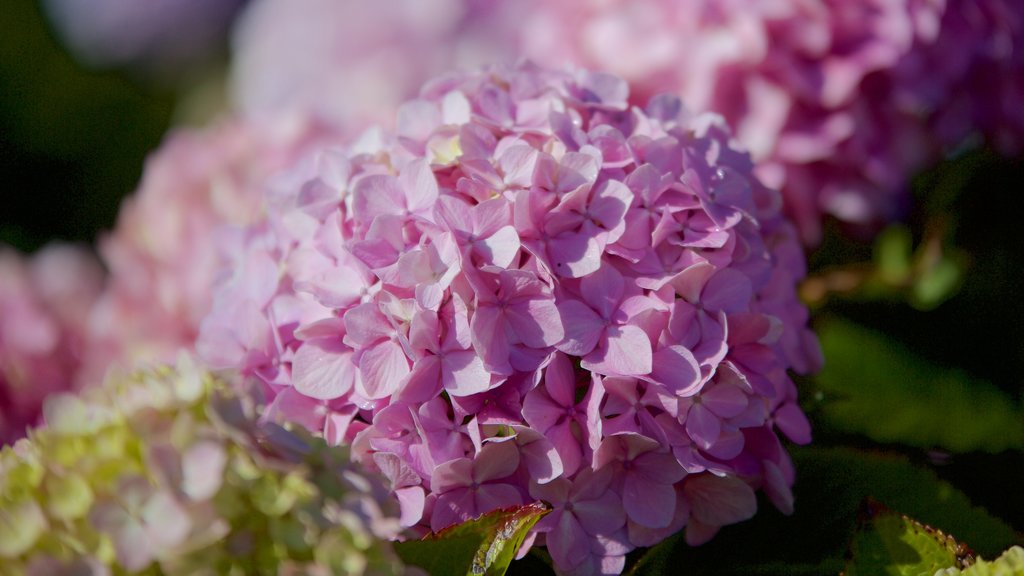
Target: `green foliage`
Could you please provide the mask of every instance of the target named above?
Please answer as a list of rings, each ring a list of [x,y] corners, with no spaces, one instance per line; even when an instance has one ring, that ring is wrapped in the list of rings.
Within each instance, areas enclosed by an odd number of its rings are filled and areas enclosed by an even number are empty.
[[[948,566],[961,564],[961,556],[966,554],[964,547],[951,538],[906,516],[897,513],[870,501],[866,507],[865,521],[854,537],[850,547],[850,558],[843,576],[930,576]]]
[[[851,536],[855,531],[863,502],[868,496],[969,543],[981,554],[994,555],[1017,542],[1017,536],[1010,527],[984,510],[973,506],[965,495],[927,470],[915,466],[904,458],[841,448],[796,448],[792,451],[799,474],[795,488],[796,512],[788,518],[765,504],[752,521],[724,528],[710,543],[695,548],[687,546],[679,536],[671,538],[646,552],[633,568],[632,574],[649,575],[676,573],[684,565],[688,575],[745,574],[767,576],[783,576],[837,574],[843,570]]]
[[[458,576],[473,575],[500,576],[504,574],[530,529],[549,511],[541,502],[494,511],[478,518],[427,536],[422,540],[395,544],[395,550],[406,564],[421,567],[433,576]]]
[[[837,318],[833,318],[821,325],[819,332],[827,363],[815,380],[827,398],[820,407],[824,422],[839,431],[862,434],[881,442],[896,442],[923,448],[940,448],[955,452],[978,450],[997,452],[1007,449],[1024,448],[1024,409],[991,383],[972,378],[963,371],[938,367],[919,357],[885,335]]]

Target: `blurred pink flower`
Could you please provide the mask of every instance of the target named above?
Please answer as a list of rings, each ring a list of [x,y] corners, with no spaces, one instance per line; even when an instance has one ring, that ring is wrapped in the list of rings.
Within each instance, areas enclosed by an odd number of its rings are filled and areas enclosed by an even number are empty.
[[[43,401],[49,394],[75,390],[75,375],[82,360],[89,311],[103,287],[103,271],[90,251],[72,245],[52,244],[27,258],[0,244],[0,444],[10,444],[24,436],[27,428],[40,424]]]
[[[308,145],[322,137],[321,132],[299,121],[282,120],[262,123],[225,122],[204,130],[179,130],[169,135],[164,144],[148,158],[139,189],[123,203],[115,229],[100,240],[100,254],[109,271],[109,280],[102,296],[91,311],[83,367],[77,381],[83,385],[100,382],[109,369],[132,370],[138,363],[165,363],[175,360],[178,350],[194,346],[200,321],[210,311],[214,283],[223,271],[224,255],[238,242],[236,230],[260,220],[263,216],[262,195],[270,177],[297,158]],[[260,266],[267,260],[250,262],[246,269],[250,275],[267,274]],[[246,342],[257,326],[243,323],[230,328],[245,333]]]

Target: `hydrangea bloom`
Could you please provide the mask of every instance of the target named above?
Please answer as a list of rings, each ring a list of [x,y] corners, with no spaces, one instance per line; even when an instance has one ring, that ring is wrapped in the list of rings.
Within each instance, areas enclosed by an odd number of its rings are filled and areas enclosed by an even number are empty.
[[[202,326],[198,350],[216,368],[234,368],[263,385],[271,399],[267,417],[301,422],[334,443],[352,443],[358,459],[385,472],[402,506],[403,524],[436,530],[494,508],[541,499],[556,507],[537,527],[562,573],[622,570],[624,553],[684,528],[694,544],[710,538],[719,527],[754,514],[754,491],[762,488],[783,511],[791,509],[793,470],[776,432],[805,443],[810,435],[786,369],[815,370],[820,358],[794,287],[805,271],[794,229],[781,215],[779,195],[752,177],[749,157],[730,146],[728,132],[715,117],[689,115],[675,97],[655,97],[645,110],[628,107],[628,86],[619,78],[601,73],[551,71],[524,64],[438,78],[400,109],[397,134],[339,149],[325,149],[267,194],[267,220],[253,228]]]
[[[276,119],[258,123],[224,122],[204,130],[178,130],[147,161],[139,189],[122,206],[115,229],[100,242],[100,253],[110,273],[107,287],[91,312],[85,361],[77,380],[83,385],[101,381],[108,369],[133,370],[137,363],[172,363],[179,350],[193,346],[200,322],[211,306],[213,285],[225,253],[233,243],[231,229],[248,225],[262,218],[262,184],[270,176],[293,160],[322,135],[319,130],[299,121]]]
[[[81,361],[87,327],[87,316],[103,285],[102,270],[91,253],[79,247],[70,245],[50,245],[27,260],[11,249],[0,245],[0,445],[10,443],[24,436],[27,428],[38,424],[44,399],[48,394],[72,390]]]
[[[907,204],[908,179],[978,130],[986,131],[1003,150],[1019,152],[1024,119],[1017,104],[1024,93],[1024,8],[1013,0],[829,0],[821,2],[742,0],[593,0],[494,2],[452,1],[433,14],[443,25],[415,34],[382,35],[363,23],[370,17],[390,22],[401,1],[362,6],[358,19],[352,4],[320,2],[296,12],[283,0],[260,0],[236,38],[235,91],[243,109],[254,112],[281,105],[297,106],[343,120],[381,119],[403,95],[410,95],[424,76],[469,63],[467,53],[510,62],[521,55],[548,63],[570,63],[616,73],[634,86],[632,103],[641,104],[660,91],[681,94],[693,110],[719,112],[735,129],[739,142],[753,154],[761,180],[781,190],[806,244],[817,243],[826,213],[860,226],[872,226],[900,216]],[[382,55],[388,65],[367,64],[366,52]],[[355,29],[353,34],[338,34],[336,25]],[[328,82],[345,82],[342,90]]]
[[[92,2],[83,2],[76,0],[47,0],[43,3],[56,30],[75,55],[90,64],[101,66],[125,66],[158,71],[190,64],[209,56],[210,52],[222,43],[232,19],[247,0],[100,0]]]
[[[37,575],[72,573],[104,574],[123,573],[194,574],[198,573],[361,574],[406,574],[387,540],[399,531],[396,505],[388,498],[383,478],[359,471],[349,460],[347,448],[327,448],[322,441],[258,421],[251,398],[224,393],[220,384],[185,363],[91,388],[85,396],[58,395],[47,402],[46,427],[30,433],[30,438],[0,451],[0,556],[6,573]]]

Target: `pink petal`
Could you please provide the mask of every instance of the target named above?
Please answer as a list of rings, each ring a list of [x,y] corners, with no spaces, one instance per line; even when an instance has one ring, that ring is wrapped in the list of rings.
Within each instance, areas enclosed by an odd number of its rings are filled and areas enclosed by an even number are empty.
[[[543,386],[552,400],[562,407],[571,408],[575,403],[576,379],[572,363],[568,357],[560,353],[556,353],[544,371]]]
[[[353,187],[353,218],[367,226],[378,216],[384,214],[400,214],[406,205],[404,194],[398,180],[394,176],[374,174],[359,178]]]
[[[565,339],[560,343],[556,345],[557,349],[574,356],[585,356],[593,350],[604,333],[604,322],[589,306],[577,300],[566,300],[561,303],[559,309],[561,320],[565,330]]]
[[[548,297],[531,299],[511,305],[506,314],[506,319],[513,330],[523,343],[534,348],[545,348],[556,345],[564,339],[565,333],[562,316],[553,298]]]
[[[791,515],[794,510],[794,497],[789,484],[786,480],[780,469],[771,461],[766,460],[762,462],[764,470],[764,476],[765,480],[763,488],[766,494],[779,511],[786,515]]]
[[[633,461],[634,473],[638,474],[649,480],[662,484],[674,484],[682,479],[686,474],[671,453],[659,451],[651,451],[638,455]]]
[[[676,291],[683,299],[692,304],[698,303],[701,299],[701,293],[709,279],[715,271],[715,267],[706,262],[700,262],[690,266],[679,273],[671,279],[670,283]]]
[[[345,342],[355,348],[360,348],[371,344],[382,337],[388,336],[393,330],[375,303],[368,302],[359,305],[347,311],[343,316],[346,330]]]
[[[753,289],[749,278],[741,272],[730,268],[726,268],[717,272],[708,280],[701,297],[705,307],[709,310],[720,310],[728,313],[739,312],[748,308],[753,294]]]
[[[306,341],[297,351],[292,361],[292,380],[294,388],[299,392],[309,397],[321,400],[328,400],[340,397],[352,389],[355,379],[356,368],[352,360],[353,354],[351,349],[339,342]]]
[[[476,492],[474,505],[476,515],[483,514],[500,508],[504,508],[523,504],[523,497],[520,491],[515,487],[509,484],[491,483],[482,485]]]
[[[719,477],[708,473],[689,477],[684,484],[684,493],[690,505],[693,518],[704,524],[712,526],[723,526],[747,520],[755,514],[757,506],[753,490],[744,482],[733,476]]]
[[[396,391],[404,378],[409,374],[410,368],[408,360],[402,348],[396,341],[385,341],[365,350],[358,358],[361,378],[357,390],[361,395],[369,399],[378,399],[387,397]]]
[[[560,516],[558,523],[546,535],[547,548],[558,568],[572,568],[584,562],[590,555],[590,538],[573,514],[564,511]]]
[[[405,191],[405,195],[407,199],[407,208],[410,213],[417,214],[432,210],[437,202],[439,192],[437,181],[426,159],[418,159],[411,162],[403,170],[398,180]]]
[[[717,441],[721,431],[721,425],[719,419],[711,412],[699,404],[694,404],[689,411],[686,418],[685,427],[688,435],[703,449],[708,449]]]
[[[588,207],[587,213],[600,224],[603,229],[615,232],[607,238],[608,243],[613,243],[620,237],[624,229],[623,222],[624,215],[632,203],[634,197],[629,188],[619,181],[607,180],[595,193],[594,198]]]
[[[425,402],[439,395],[443,388],[441,373],[441,361],[437,356],[428,355],[415,362],[400,390],[395,393],[395,400],[400,400],[404,402]]]
[[[518,447],[512,442],[486,444],[474,460],[473,465],[472,481],[483,483],[489,480],[503,478],[509,476],[518,468],[520,459]]]
[[[560,277],[579,278],[595,272],[600,268],[602,248],[593,235],[584,233],[566,233],[548,241],[548,255],[551,267]]]
[[[532,479],[540,483],[547,483],[563,475],[564,471],[562,461],[551,441],[535,430],[521,426],[513,426],[516,433],[515,441],[520,446],[520,456]]]
[[[472,231],[479,236],[491,236],[495,234],[502,228],[511,225],[512,221],[511,207],[505,198],[495,198],[481,203],[472,208]]]
[[[719,384],[705,389],[700,396],[702,405],[721,418],[732,418],[744,412],[748,404],[748,397],[738,386],[727,384]]]
[[[481,357],[487,370],[500,374],[506,374],[511,373],[511,368],[508,363],[509,346],[506,334],[506,325],[504,315],[501,310],[493,306],[478,306],[470,322],[474,348]]]
[[[801,445],[808,444],[811,440],[811,433],[810,424],[806,416],[795,403],[789,402],[777,409],[774,416],[776,426],[791,440],[796,443]]]
[[[436,532],[470,518],[476,513],[475,495],[472,490],[465,488],[459,488],[438,496],[434,504],[430,522],[431,530]]]
[[[472,460],[465,458],[460,458],[439,464],[434,470],[431,476],[431,487],[434,493],[441,494],[457,488],[466,487],[472,482],[473,466]]]
[[[580,290],[584,300],[592,308],[603,318],[610,319],[621,301],[625,288],[625,281],[620,273],[612,266],[604,266],[592,274],[583,278],[580,282]]]
[[[650,341],[646,333],[639,327],[627,324],[620,326],[611,326],[606,329],[607,339],[599,353],[593,358],[594,354],[588,355],[584,363],[586,367],[607,375],[644,375],[651,372],[653,359]]]
[[[486,391],[490,388],[491,380],[491,375],[484,367],[483,362],[475,352],[471,351],[455,352],[447,354],[442,361],[442,382],[445,389],[453,396],[466,396]]]
[[[425,493],[422,487],[418,486],[409,486],[411,487],[402,488],[395,491],[395,496],[399,503],[400,507],[400,517],[399,522],[402,527],[411,527],[417,524],[422,518],[424,510],[425,500]]]
[[[519,235],[513,226],[507,225],[497,230],[490,236],[476,244],[475,249],[482,257],[484,262],[502,268],[507,268],[519,253],[520,245]]]
[[[627,473],[623,486],[623,506],[630,519],[639,524],[652,528],[666,527],[672,522],[676,506],[676,492],[674,486],[652,481],[640,475]]]
[[[700,390],[702,379],[699,365],[690,350],[682,346],[666,346],[653,353],[651,379],[662,385],[671,393],[681,397],[691,396]]]

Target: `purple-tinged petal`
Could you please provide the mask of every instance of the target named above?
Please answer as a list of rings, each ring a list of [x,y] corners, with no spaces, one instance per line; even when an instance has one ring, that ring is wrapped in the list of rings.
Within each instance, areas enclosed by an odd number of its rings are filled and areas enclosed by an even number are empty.
[[[653,358],[650,341],[646,333],[639,327],[627,324],[620,326],[609,326],[606,330],[606,340],[595,354],[588,355],[584,361],[584,367],[608,375],[643,375],[651,373]]]
[[[675,345],[663,347],[653,354],[652,361],[652,369],[650,376],[652,380],[664,386],[666,390],[675,395],[681,397],[691,396],[700,390],[702,383],[700,367],[690,350],[682,346]]]
[[[605,325],[602,319],[589,306],[577,300],[564,300],[559,307],[562,324],[565,329],[565,339],[555,347],[559,350],[574,356],[584,356],[588,354],[596,347],[604,332]]]
[[[700,447],[706,450],[716,442],[721,432],[721,424],[717,416],[700,404],[694,404],[687,414],[685,425],[687,433]]]
[[[676,505],[676,494],[675,489],[672,485],[659,483],[648,479],[640,475],[627,473],[624,480],[622,500],[624,509],[631,520],[646,527],[657,528],[668,526],[672,521]]]
[[[353,351],[339,341],[332,342],[319,339],[312,341],[308,341],[299,347],[292,361],[292,380],[294,388],[299,392],[309,397],[321,400],[328,400],[342,396],[352,389],[355,382],[356,367],[352,361]]]
[[[744,482],[733,476],[721,477],[709,474],[688,477],[684,484],[684,493],[688,501],[693,518],[704,524],[712,526],[724,526],[748,520],[755,514],[757,506],[753,490]]]
[[[410,372],[409,361],[402,348],[396,341],[385,341],[365,350],[358,357],[361,378],[357,383],[357,393],[369,399],[378,399],[387,397],[397,391],[402,381]]]
[[[475,352],[471,351],[449,353],[443,357],[441,365],[441,375],[444,388],[453,396],[466,396],[483,392],[489,389],[491,384],[491,375],[484,367],[483,362]]]
[[[518,447],[511,442],[491,443],[485,445],[474,461],[471,481],[483,483],[490,480],[503,478],[509,476],[518,468],[520,459]]]

